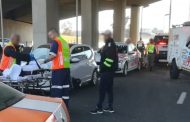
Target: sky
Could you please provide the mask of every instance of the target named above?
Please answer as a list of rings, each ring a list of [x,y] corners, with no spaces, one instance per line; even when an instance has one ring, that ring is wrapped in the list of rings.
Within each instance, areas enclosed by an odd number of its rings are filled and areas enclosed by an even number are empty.
[[[148,29],[146,28],[151,29],[156,28],[164,30],[169,28],[169,16],[170,4],[170,0],[162,0],[162,1],[151,4],[148,7],[144,8],[142,13],[143,15],[142,23],[143,21],[142,27]],[[172,14],[171,21],[172,25],[182,24],[184,22],[189,20],[190,22],[190,0],[172,0]],[[113,10],[105,10],[107,11],[103,11],[99,12],[99,31],[101,32],[108,29],[112,29],[113,19]],[[64,20],[60,21],[60,24],[65,23],[63,22],[70,21],[72,24],[72,30],[75,31],[76,29],[76,18],[71,18]],[[130,16],[130,9],[127,9],[126,12],[126,16]],[[81,23],[81,17],[79,17],[79,23]],[[81,30],[81,24],[79,24],[79,30]],[[129,25],[125,26],[128,27]]]

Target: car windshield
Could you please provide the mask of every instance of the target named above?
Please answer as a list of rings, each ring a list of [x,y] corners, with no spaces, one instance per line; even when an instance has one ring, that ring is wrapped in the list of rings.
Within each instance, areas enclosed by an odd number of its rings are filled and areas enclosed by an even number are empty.
[[[160,41],[168,41],[169,37],[168,35],[164,35],[160,36],[155,36],[155,39],[154,37],[155,43],[156,43]]]
[[[48,48],[38,48],[34,50],[33,49],[32,53],[36,59],[47,59],[48,58],[50,49]]]
[[[9,39],[3,39],[4,41],[4,43],[8,43],[9,41]],[[0,39],[0,42],[2,42],[2,39]]]
[[[9,107],[13,105],[23,99],[25,95],[22,93],[8,86],[3,83],[0,83],[0,111]]]
[[[33,50],[32,53],[37,60],[40,59],[47,59],[49,55],[50,49],[50,45],[42,45],[40,46],[36,49]],[[69,46],[70,48],[76,44],[69,44]]]
[[[122,53],[123,54],[128,52],[128,46],[126,45],[117,45],[117,47],[118,53]]]

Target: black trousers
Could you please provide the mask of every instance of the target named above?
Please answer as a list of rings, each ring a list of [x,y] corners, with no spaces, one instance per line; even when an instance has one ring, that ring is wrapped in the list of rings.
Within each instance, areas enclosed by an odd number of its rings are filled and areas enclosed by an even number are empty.
[[[113,107],[113,84],[114,76],[114,72],[103,72],[102,74],[101,72],[101,77],[99,89],[99,101],[97,105],[98,108],[101,109],[102,109],[102,105],[105,99],[106,94],[108,98],[108,107],[112,107],[111,108]]]
[[[62,98],[64,101],[67,107],[69,106],[70,94],[69,95],[70,87],[70,69],[60,69],[58,70],[53,70],[52,73],[52,82],[51,93],[51,97],[60,98]]]

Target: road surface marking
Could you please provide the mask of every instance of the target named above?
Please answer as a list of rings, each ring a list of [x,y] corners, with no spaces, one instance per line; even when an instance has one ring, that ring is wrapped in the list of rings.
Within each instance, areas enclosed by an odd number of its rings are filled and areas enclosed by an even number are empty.
[[[182,104],[183,104],[186,98],[187,94],[187,92],[182,92],[177,102],[177,104],[181,105]]]

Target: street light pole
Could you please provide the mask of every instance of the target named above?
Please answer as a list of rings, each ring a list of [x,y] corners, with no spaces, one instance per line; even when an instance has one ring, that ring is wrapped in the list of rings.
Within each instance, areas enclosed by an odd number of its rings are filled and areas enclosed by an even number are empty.
[[[171,22],[172,10],[172,0],[170,0],[170,4],[169,17],[169,30],[170,32]]]
[[[79,43],[78,38],[78,18],[79,12],[78,11],[79,7],[78,9],[79,3],[79,2],[80,1],[76,0],[76,43],[78,44]]]
[[[3,13],[2,4],[2,0],[0,0],[0,12],[1,16],[0,14],[1,19],[0,17],[1,21],[1,33],[2,45],[4,48],[4,33],[3,20]]]

